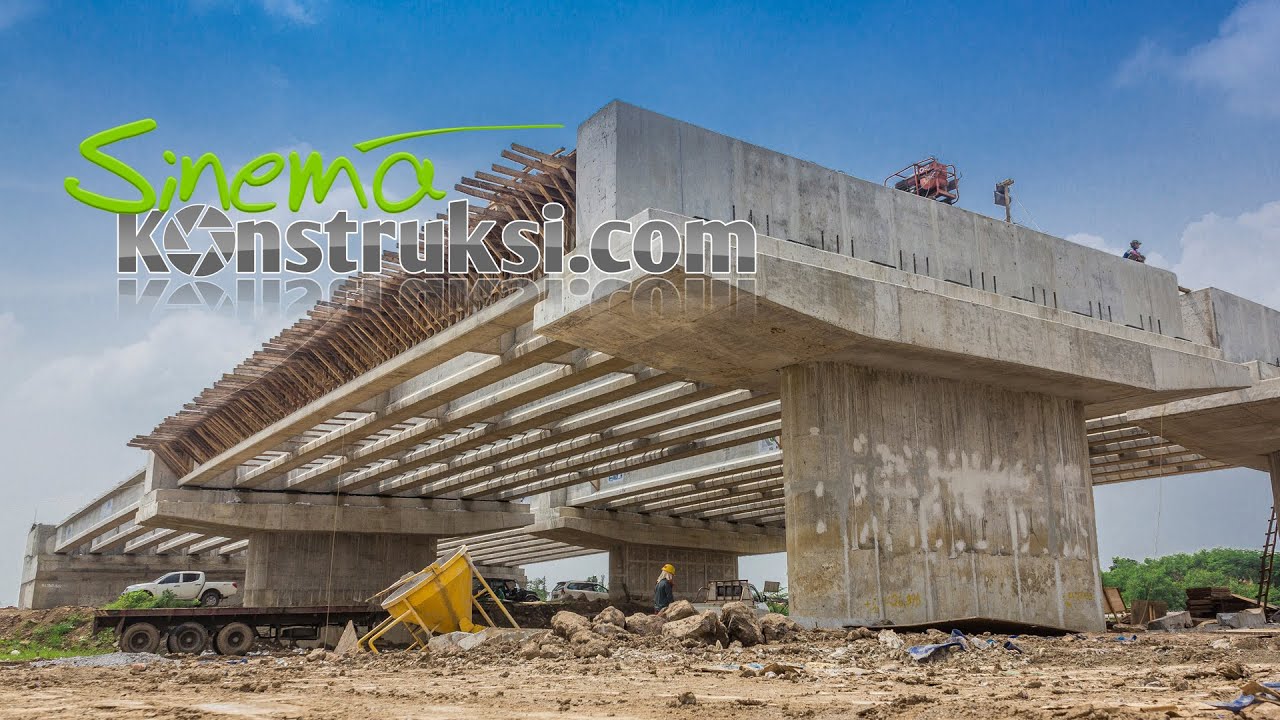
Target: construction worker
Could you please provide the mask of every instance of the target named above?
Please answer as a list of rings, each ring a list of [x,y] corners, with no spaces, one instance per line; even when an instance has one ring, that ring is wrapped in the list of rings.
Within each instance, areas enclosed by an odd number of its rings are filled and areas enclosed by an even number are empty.
[[[1145,256],[1140,252],[1139,248],[1142,244],[1141,241],[1135,239],[1130,242],[1130,249],[1124,252],[1123,258],[1133,260],[1141,263],[1145,263]]]
[[[659,613],[674,602],[674,577],[675,569],[673,565],[668,563],[663,566],[657,580],[654,593],[654,603],[655,613]]]

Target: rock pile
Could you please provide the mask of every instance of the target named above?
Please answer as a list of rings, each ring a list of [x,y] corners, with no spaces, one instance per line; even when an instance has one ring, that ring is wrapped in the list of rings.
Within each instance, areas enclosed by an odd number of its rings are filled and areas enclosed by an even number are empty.
[[[678,601],[658,615],[636,613],[628,617],[614,607],[607,607],[591,619],[570,611],[559,611],[551,619],[552,633],[529,638],[520,649],[520,655],[525,658],[558,657],[565,646],[576,657],[610,656],[614,644],[629,637],[665,637],[688,647],[716,645],[727,646],[735,642],[744,647],[786,640],[798,632],[798,626],[787,617],[773,612],[758,619],[753,606],[740,602],[727,603],[719,612],[708,610],[700,613],[688,601]]]

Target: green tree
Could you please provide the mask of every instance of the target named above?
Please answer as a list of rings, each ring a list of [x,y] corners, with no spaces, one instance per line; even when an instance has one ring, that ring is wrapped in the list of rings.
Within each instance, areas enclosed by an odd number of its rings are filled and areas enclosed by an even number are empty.
[[[1102,573],[1103,585],[1120,588],[1127,602],[1140,599],[1165,601],[1171,609],[1185,609],[1185,589],[1193,587],[1229,587],[1234,594],[1256,599],[1258,591],[1257,583],[1261,557],[1261,551],[1225,548],[1212,548],[1189,554],[1183,553],[1148,559],[1140,562],[1127,558],[1114,558],[1110,569]],[[1274,587],[1269,591],[1268,602],[1275,604],[1280,596]]]
[[[541,601],[546,601],[548,593],[546,586],[547,582],[545,577],[539,577],[528,580],[527,589],[535,593]]]

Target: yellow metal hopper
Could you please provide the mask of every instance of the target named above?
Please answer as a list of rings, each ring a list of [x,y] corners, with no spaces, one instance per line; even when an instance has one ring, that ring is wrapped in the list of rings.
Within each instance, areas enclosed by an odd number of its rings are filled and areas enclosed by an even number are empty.
[[[475,568],[466,548],[462,546],[445,562],[432,564],[420,571],[401,579],[380,593],[386,597],[380,604],[390,615],[359,640],[359,647],[377,653],[374,642],[399,623],[403,624],[414,640],[412,647],[423,647],[433,634],[455,632],[477,632],[494,624],[478,599],[488,593],[514,629],[519,627],[503,604]],[[478,611],[488,625],[479,625],[472,622],[472,608]],[[473,577],[479,579],[481,590],[473,595]]]

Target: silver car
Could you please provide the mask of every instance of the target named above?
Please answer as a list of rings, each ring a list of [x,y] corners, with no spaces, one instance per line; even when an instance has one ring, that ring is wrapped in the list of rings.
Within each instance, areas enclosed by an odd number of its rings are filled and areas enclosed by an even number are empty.
[[[609,596],[608,589],[601,583],[585,581],[561,581],[554,586],[548,596],[550,601],[577,600],[607,600]]]

